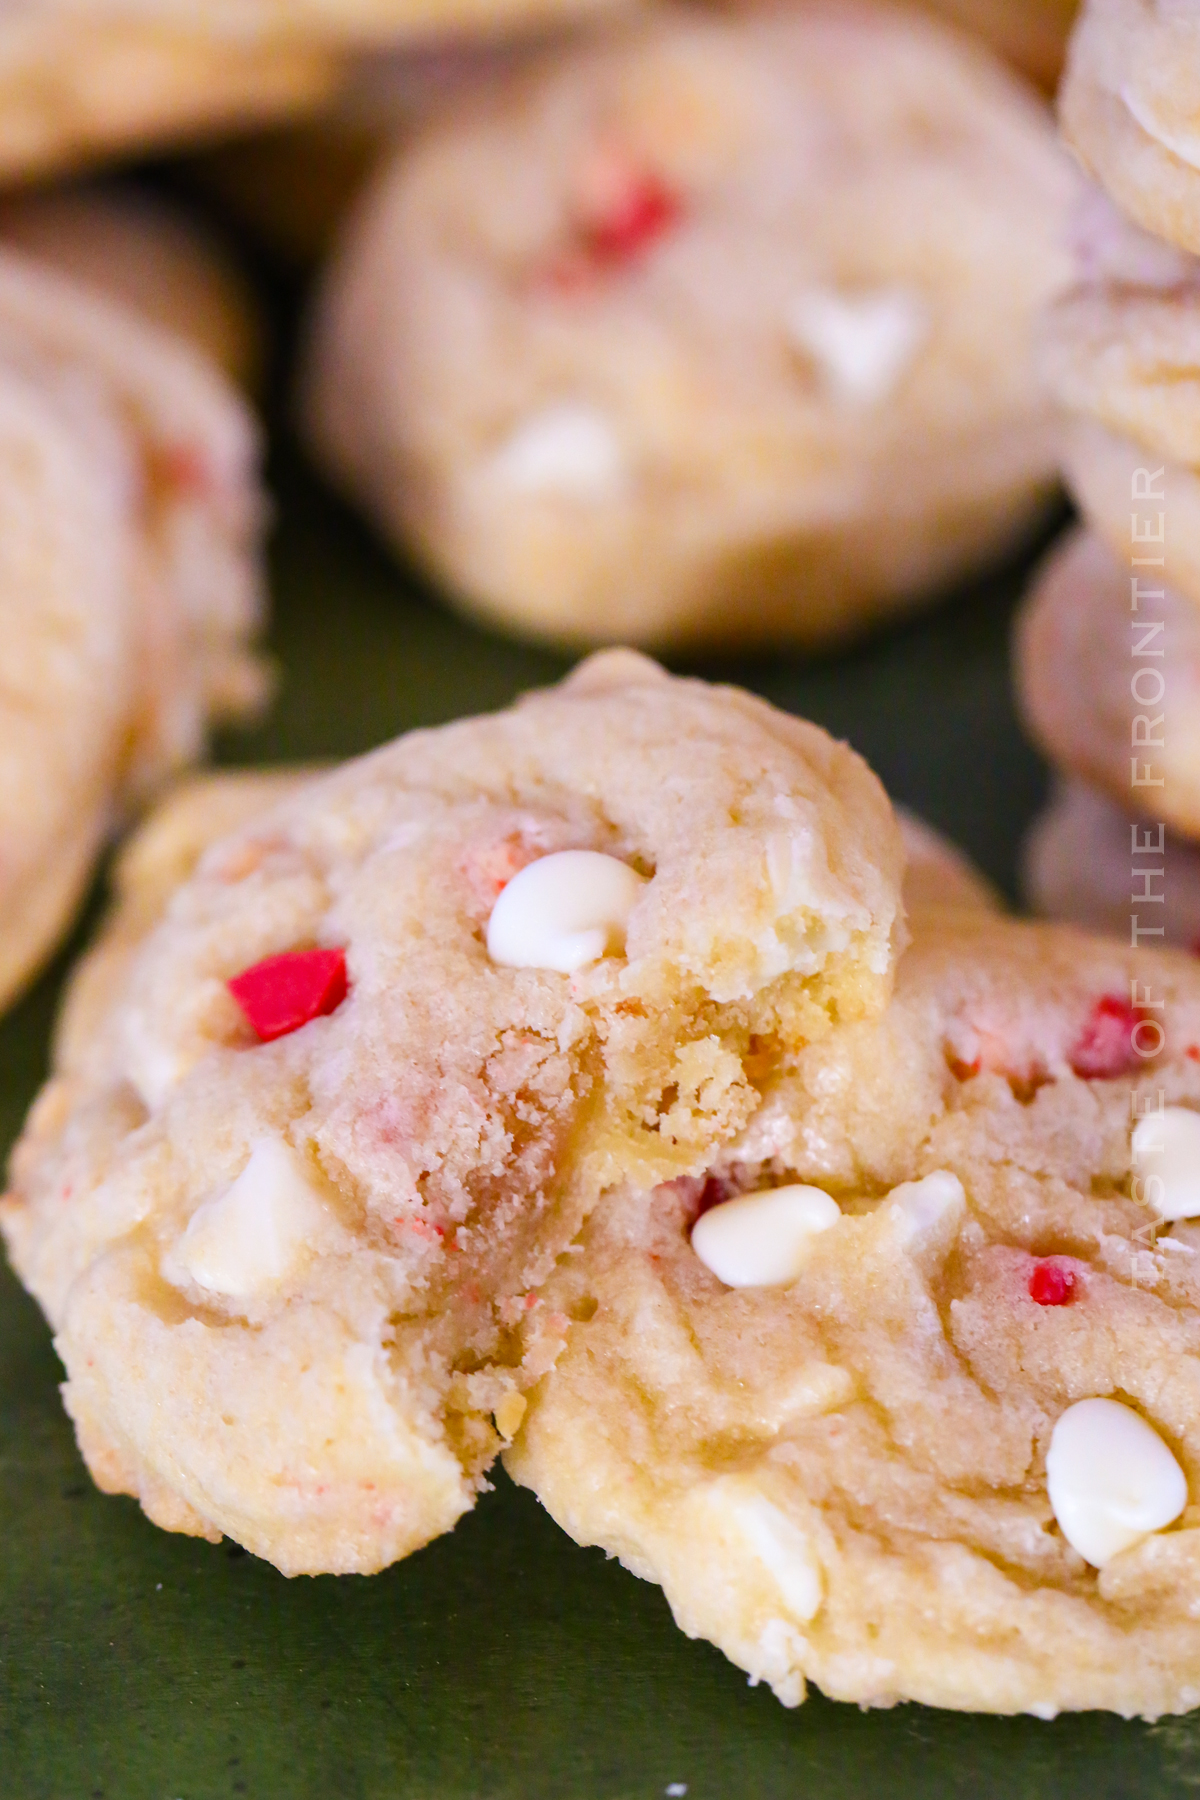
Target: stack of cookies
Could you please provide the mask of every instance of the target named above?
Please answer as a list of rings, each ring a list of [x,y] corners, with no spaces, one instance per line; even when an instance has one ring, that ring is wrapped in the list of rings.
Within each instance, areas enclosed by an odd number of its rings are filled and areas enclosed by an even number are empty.
[[[1189,11],[1130,0],[1090,0],[1073,37],[1061,99],[1063,131],[1099,184],[1083,197],[1073,223],[1074,285],[1049,311],[1043,361],[1050,386],[1067,415],[1064,461],[1085,523],[1049,561],[1030,598],[1017,637],[1018,684],[1028,725],[1061,774],[1055,793],[1027,848],[1027,886],[1037,909],[1155,940],[1200,945],[1200,506],[1200,109],[1200,24]]]
[[[123,854],[111,920],[70,986],[51,1078],[27,1121],[0,1216],[12,1261],[53,1323],[80,1447],[100,1487],[132,1494],[163,1528],[237,1541],[289,1574],[377,1570],[448,1530],[475,1502],[498,1455],[580,1544],[598,1544],[665,1590],[676,1618],[794,1706],[808,1685],[866,1706],[902,1700],[996,1712],[1097,1708],[1154,1716],[1200,1703],[1200,1229],[1200,966],[1190,957],[1003,918],[984,884],[921,828],[899,829],[877,780],[847,746],[737,690],[678,680],[624,650],[601,655],[506,712],[413,734],[330,773],[206,777],[168,805]]]

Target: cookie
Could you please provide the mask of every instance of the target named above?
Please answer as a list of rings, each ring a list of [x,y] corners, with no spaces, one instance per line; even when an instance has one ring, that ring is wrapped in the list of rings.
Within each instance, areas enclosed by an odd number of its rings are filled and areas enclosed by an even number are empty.
[[[0,359],[70,398],[80,418],[98,413],[118,423],[136,464],[141,543],[133,578],[139,593],[136,714],[129,722],[124,785],[130,797],[143,796],[168,774],[194,760],[204,748],[209,721],[245,716],[260,706],[267,693],[267,672],[249,647],[261,624],[265,596],[261,555],[265,508],[259,472],[259,433],[250,410],[205,356],[129,311],[11,249],[0,249]]]
[[[1062,127],[1069,142],[1123,212],[1150,232],[1189,251],[1200,252],[1200,28],[1200,22],[1186,6],[1158,5],[1155,0],[1086,0],[1070,43],[1059,103]]]
[[[695,1174],[759,1106],[759,1087],[832,1023],[879,1010],[889,992],[902,851],[885,795],[858,757],[817,729],[736,691],[675,680],[627,651],[591,660],[566,683],[500,714],[414,734],[313,783],[208,850],[85,1028],[83,1048],[41,1094],[16,1153],[1,1220],[15,1268],[48,1312],[68,1374],[65,1396],[87,1462],[102,1488],[132,1492],[160,1525],[211,1536],[225,1532],[288,1572],[377,1569],[454,1525],[523,1412],[523,1393],[560,1353],[569,1320],[541,1304],[539,1289],[599,1198],[616,1183]]]
[[[822,643],[846,637],[1000,555],[1028,530],[1054,484],[1054,428],[1032,367],[1031,320],[1066,275],[1059,229],[1075,183],[1039,105],[985,54],[927,20],[881,9],[816,7],[733,19],[671,13],[599,45],[569,49],[485,103],[447,110],[382,170],[353,216],[316,306],[302,404],[313,449],[333,477],[466,608],[489,621],[561,643]]]
[[[1018,698],[1026,727],[1053,764],[1094,784],[1119,803],[1185,836],[1200,836],[1200,712],[1196,689],[1200,678],[1200,608],[1162,584],[1157,573],[1122,565],[1096,536],[1077,530],[1049,556],[1018,619],[1014,649]]]
[[[133,528],[134,474],[117,431],[79,430],[73,411],[0,361],[0,1005],[6,1004],[59,938],[86,884],[97,849],[111,823],[134,681]]]
[[[238,386],[257,392],[263,377],[265,326],[255,294],[220,242],[194,216],[150,193],[112,183],[13,194],[0,198],[0,239],[79,284],[108,296],[203,350]]]
[[[1126,810],[1106,794],[1070,777],[1057,783],[1050,800],[1030,829],[1023,848],[1023,890],[1032,909],[1046,917],[1066,920],[1129,940],[1136,928],[1146,941],[1200,951],[1200,847]],[[1154,938],[1145,935],[1148,930],[1162,932]]]
[[[1091,1707],[1153,1717],[1200,1703],[1200,1627],[1192,1603],[1200,1544],[1200,1232],[1178,1221],[1200,1208],[1192,1145],[1200,1133],[1200,967],[1193,959],[966,910],[918,914],[887,1014],[815,1043],[703,1178],[617,1190],[589,1218],[578,1253],[562,1261],[546,1291],[573,1322],[566,1351],[534,1390],[505,1464],[578,1542],[598,1545],[662,1588],[683,1631],[709,1640],[791,1706],[808,1685],[863,1706],[907,1700],[974,1711],[1036,1713]]]

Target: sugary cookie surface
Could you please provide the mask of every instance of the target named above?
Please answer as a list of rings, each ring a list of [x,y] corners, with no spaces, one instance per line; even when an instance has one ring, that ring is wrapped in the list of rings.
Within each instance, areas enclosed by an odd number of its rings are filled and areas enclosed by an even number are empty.
[[[1042,108],[982,51],[924,19],[882,8],[813,6],[797,12],[716,17],[670,11],[603,44],[572,47],[485,103],[450,108],[382,170],[335,258],[315,319],[306,397],[310,436],[327,467],[472,610],[562,641],[820,641],[842,636],[994,553],[1035,516],[1053,478],[1052,428],[1032,367],[1032,317],[1066,273],[1059,229],[1074,183]]]
[[[1125,214],[1159,237],[1197,254],[1200,246],[1200,16],[1187,0],[1087,0],[1072,38],[1059,103],[1065,136]]]
[[[539,1291],[597,1199],[614,1184],[696,1174],[759,1107],[761,1086],[831,1023],[878,1012],[890,987],[901,855],[891,808],[864,764],[821,732],[736,691],[669,679],[645,659],[614,652],[505,713],[418,733],[319,780],[209,849],[139,947],[126,943],[65,1034],[58,1073],[38,1101],[16,1154],[2,1221],[16,1266],[54,1323],[80,1442],[100,1485],[134,1492],[160,1524],[210,1534],[225,1531],[289,1571],[375,1569],[454,1524],[523,1411],[523,1393],[561,1352],[568,1321]]]
[[[1200,1205],[1200,970],[1190,957],[1124,951],[1118,943],[959,909],[918,910],[887,1015],[814,1044],[706,1176],[621,1192],[596,1211],[547,1291],[573,1322],[566,1352],[535,1390],[506,1463],[580,1542],[597,1543],[664,1588],[676,1617],[794,1705],[810,1680],[831,1696],[874,1705],[904,1700],[997,1713],[1098,1707],[1151,1716],[1200,1704],[1200,1632],[1194,1605],[1200,1545],[1200,1229],[1183,1221]]]

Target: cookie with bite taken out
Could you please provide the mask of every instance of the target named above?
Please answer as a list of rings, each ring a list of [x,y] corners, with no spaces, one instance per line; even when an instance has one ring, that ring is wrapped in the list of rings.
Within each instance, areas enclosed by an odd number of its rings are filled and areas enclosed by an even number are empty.
[[[736,690],[672,679],[632,653],[610,653],[503,713],[413,734],[312,782],[209,846],[139,943],[127,943],[63,1037],[57,1069],[25,1127],[0,1217],[14,1265],[52,1320],[81,1449],[101,1487],[134,1493],[159,1524],[211,1536],[227,1533],[289,1573],[377,1569],[447,1529],[471,1504],[500,1445],[518,1426],[528,1389],[561,1353],[570,1321],[541,1291],[592,1209],[616,1186],[697,1176],[757,1111],[764,1086],[832,1025],[880,1011],[890,989],[903,853],[888,803],[874,777],[846,746]]]

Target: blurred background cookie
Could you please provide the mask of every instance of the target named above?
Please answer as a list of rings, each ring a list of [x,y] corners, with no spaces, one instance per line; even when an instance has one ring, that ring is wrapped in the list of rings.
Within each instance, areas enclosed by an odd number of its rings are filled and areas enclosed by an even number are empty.
[[[1066,137],[1125,214],[1154,234],[1193,252],[1200,252],[1200,17],[1190,5],[1158,5],[1155,0],[1087,0],[1073,35],[1060,96],[1060,112]]]
[[[62,932],[88,878],[94,856],[111,826],[134,682],[134,537],[135,473],[118,431],[93,418],[83,430],[74,407],[0,359],[0,1005],[6,1003]]]
[[[138,711],[129,728],[125,774],[128,791],[141,794],[201,753],[210,720],[241,716],[262,704],[267,674],[248,646],[260,626],[264,601],[261,536],[266,514],[259,484],[259,440],[254,418],[231,385],[204,354],[135,314],[10,249],[0,253],[0,359],[69,387],[81,406],[84,395],[118,419],[137,464],[139,548],[137,565]]]
[[[1131,609],[1131,574],[1096,536],[1079,530],[1050,555],[1018,619],[1015,648],[1018,699],[1030,733],[1054,765],[1092,782],[1115,799],[1187,836],[1200,836],[1200,610],[1152,577],[1143,581],[1144,596],[1137,611]]]
[[[313,111],[334,96],[351,75],[356,55],[367,49],[458,36],[483,38],[569,16],[603,10],[612,0],[427,0],[219,0],[201,10],[183,0],[156,0],[133,9],[119,0],[52,0],[10,11],[0,20],[0,181],[23,180],[172,142],[207,138],[271,119]]]
[[[816,7],[793,14],[724,19],[673,12],[597,46],[568,49],[486,102],[448,109],[381,171],[351,222],[318,301],[301,401],[310,442],[326,469],[467,608],[508,627],[560,642],[821,643],[843,638],[1006,552],[1041,514],[1055,481],[1056,433],[1032,367],[1031,320],[1067,275],[1060,228],[1075,185],[1038,103],[985,54],[914,13]]]
[[[248,280],[215,234],[195,216],[145,188],[128,184],[106,183],[23,191],[0,196],[0,244],[8,244],[82,285],[114,299],[200,348],[240,386],[253,392],[261,386],[264,358],[264,325],[261,307]]]
[[[1164,937],[1144,940],[1200,950],[1200,847],[1127,810],[1109,795],[1073,777],[1057,780],[1050,801],[1032,825],[1025,843],[1022,888],[1028,904],[1036,912],[1129,939],[1131,915],[1138,915],[1140,927],[1163,927]]]

